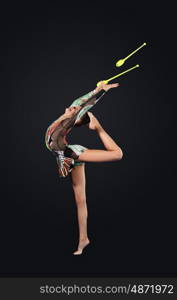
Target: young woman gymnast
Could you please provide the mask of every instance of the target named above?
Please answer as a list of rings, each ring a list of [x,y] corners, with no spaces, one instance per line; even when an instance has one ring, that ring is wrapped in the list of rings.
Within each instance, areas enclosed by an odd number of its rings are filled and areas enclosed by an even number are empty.
[[[90,242],[87,232],[87,216],[88,216],[86,200],[86,192],[85,188],[86,184],[85,171],[85,166],[84,162],[97,162],[116,161],[122,159],[123,153],[121,149],[117,144],[103,128],[100,123],[92,113],[88,112],[107,92],[110,89],[118,87],[119,83],[111,84],[105,84],[102,80],[95,89],[87,94],[75,100],[70,107],[65,109],[65,113],[52,123],[47,129],[45,136],[45,142],[48,149],[55,155],[58,167],[59,177],[65,177],[71,174],[73,190],[74,192],[77,209],[78,222],[79,226],[79,241],[77,250],[72,254],[77,255],[82,254],[83,250]],[[100,138],[106,150],[89,149],[80,145],[71,145],[67,142],[66,137],[73,127],[78,127],[85,124],[92,130],[95,130]]]

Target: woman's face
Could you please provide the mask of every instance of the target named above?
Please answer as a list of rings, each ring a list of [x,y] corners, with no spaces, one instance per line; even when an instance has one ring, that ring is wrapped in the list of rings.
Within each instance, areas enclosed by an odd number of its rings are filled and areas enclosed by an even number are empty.
[[[67,117],[71,117],[75,115],[74,114],[80,109],[80,106],[76,106],[78,107],[74,106],[72,107],[66,108],[65,110],[65,114]]]

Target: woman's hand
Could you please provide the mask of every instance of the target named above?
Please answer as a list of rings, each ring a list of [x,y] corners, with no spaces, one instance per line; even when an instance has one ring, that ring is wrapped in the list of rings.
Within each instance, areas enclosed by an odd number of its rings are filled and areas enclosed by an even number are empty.
[[[109,84],[105,84],[104,81],[100,81],[99,85],[100,86],[96,87],[96,91],[98,92],[102,90],[108,91],[109,89],[118,87],[119,85],[119,83]]]
[[[119,83],[115,83],[113,84],[104,84],[102,88],[106,91],[107,91],[112,88],[115,88],[119,86]]]

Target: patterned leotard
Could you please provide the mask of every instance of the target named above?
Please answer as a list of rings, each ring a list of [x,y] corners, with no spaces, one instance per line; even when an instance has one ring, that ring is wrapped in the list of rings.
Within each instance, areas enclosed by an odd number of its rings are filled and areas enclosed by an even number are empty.
[[[45,142],[47,147],[56,157],[58,167],[59,177],[65,177],[71,172],[73,167],[78,163],[76,162],[81,152],[83,152],[86,148],[82,146],[78,145],[69,145],[66,139],[67,134],[74,126],[78,126],[75,122],[79,120],[79,126],[81,125],[89,123],[89,117],[87,113],[89,109],[91,109],[103,96],[107,92],[101,91],[97,94],[95,89],[85,95],[77,99],[72,103],[70,107],[75,106],[80,106],[80,109],[70,118],[65,119],[61,121],[55,120],[47,129],[45,136]]]

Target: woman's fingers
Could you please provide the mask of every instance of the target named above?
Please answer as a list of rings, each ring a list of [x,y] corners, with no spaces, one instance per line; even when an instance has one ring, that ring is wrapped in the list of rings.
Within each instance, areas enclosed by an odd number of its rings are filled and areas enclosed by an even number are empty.
[[[103,88],[106,92],[107,91],[112,88],[115,88],[119,86],[119,83],[116,83],[112,84],[108,84],[103,86]]]

